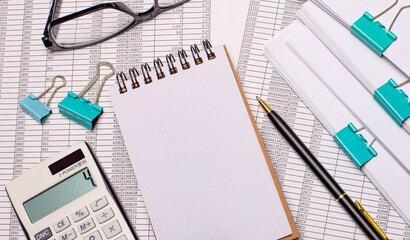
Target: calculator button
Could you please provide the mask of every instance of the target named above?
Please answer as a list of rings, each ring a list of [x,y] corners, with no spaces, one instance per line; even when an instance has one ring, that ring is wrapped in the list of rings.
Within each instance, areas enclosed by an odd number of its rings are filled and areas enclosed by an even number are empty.
[[[114,214],[111,208],[108,208],[104,210],[97,215],[96,216],[97,221],[100,223],[100,224],[105,222],[109,220],[114,217]]]
[[[73,217],[74,222],[77,222],[83,219],[89,215],[89,210],[88,212],[87,206],[86,208],[85,206],[71,214],[72,219]]]
[[[101,209],[107,205],[108,203],[107,199],[104,197],[102,197],[90,203],[90,206],[94,212],[95,212]]]
[[[76,238],[76,234],[74,230],[75,229],[71,229],[65,232],[57,238],[60,240],[71,240]]]
[[[91,218],[89,219],[88,219],[84,221],[77,226],[77,228],[81,235],[82,234],[83,234],[94,228],[95,226],[94,220]]]
[[[102,238],[99,232],[100,231],[96,231],[91,234],[83,238],[83,240],[102,240]]]
[[[111,238],[115,236],[121,232],[122,230],[120,226],[118,221],[114,221],[103,227],[103,231],[105,235],[107,238]]]
[[[34,238],[37,240],[44,240],[49,239],[52,235],[52,233],[49,227],[46,228],[34,235]]]
[[[53,226],[54,229],[57,233],[60,232],[65,229],[69,227],[71,224],[68,218],[69,217],[66,217],[62,219],[55,223]]]
[[[121,237],[114,239],[117,240],[127,240],[126,236],[124,235],[120,236]]]

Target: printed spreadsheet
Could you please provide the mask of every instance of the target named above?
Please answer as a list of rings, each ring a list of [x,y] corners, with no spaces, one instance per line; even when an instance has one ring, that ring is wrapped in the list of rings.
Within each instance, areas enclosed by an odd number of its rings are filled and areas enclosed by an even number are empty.
[[[199,44],[203,39],[209,39],[210,27],[210,0],[193,0],[180,7],[161,14],[151,21],[142,23],[124,34],[98,45],[73,51],[48,52],[41,41],[44,28],[50,8],[51,0],[17,0],[13,1],[0,1],[0,167],[0,197],[1,201],[0,212],[0,239],[25,239],[19,223],[12,209],[4,188],[7,183],[39,162],[80,141],[87,141],[92,147],[97,158],[101,163],[141,239],[155,239],[151,224],[130,162],[124,144],[121,132],[115,118],[108,91],[110,86],[116,82],[113,76],[105,85],[98,104],[105,109],[93,132],[58,113],[57,105],[66,96],[68,91],[79,93],[95,73],[97,62],[108,61],[115,65],[117,71],[126,71],[130,68],[146,62],[152,66],[153,57],[161,57],[164,62],[166,53],[175,53],[182,46],[188,51],[191,44],[195,43]],[[67,86],[61,89],[52,100],[50,106],[53,112],[44,125],[40,125],[19,107],[19,101],[27,97],[28,93],[39,94],[48,86],[55,75],[63,75],[67,80]],[[88,1],[63,0],[60,16],[87,8],[103,1]],[[130,8],[139,12],[149,9],[154,1],[123,1]],[[91,100],[96,96],[99,85],[98,81],[84,97]],[[99,19],[95,19],[94,23],[97,32]]]
[[[262,136],[294,218],[301,235],[300,239],[368,239],[331,195],[324,186],[274,128],[271,122],[260,107],[255,97],[260,95],[274,109],[279,113],[301,138],[308,147],[353,200],[358,200],[366,209],[390,239],[410,239],[409,227],[373,185],[336,144],[332,137],[280,75],[268,62],[263,54],[263,45],[287,26],[297,19],[296,12],[304,1],[292,0],[269,1],[265,0],[251,0],[249,8],[237,70],[238,75]]]
[[[141,239],[155,239],[146,208],[135,177],[109,97],[108,86],[115,83],[115,78],[110,79],[101,96],[99,105],[105,109],[93,132],[57,113],[57,104],[66,96],[67,91],[80,92],[95,72],[96,64],[100,61],[109,61],[115,65],[118,72],[146,62],[151,64],[154,57],[163,57],[169,53],[175,53],[181,46],[188,50],[189,45],[210,38],[212,32],[210,28],[211,0],[192,0],[181,7],[159,15],[155,19],[137,26],[124,34],[101,44],[78,50],[52,53],[45,50],[41,40],[51,0],[16,0],[12,1],[0,1],[0,184],[0,238],[25,239],[24,235],[7,197],[3,186],[42,160],[80,141],[88,141],[106,172]],[[267,100],[292,127],[352,198],[361,202],[391,239],[410,239],[410,229],[369,181],[343,153],[320,123],[263,56],[262,47],[264,43],[296,19],[296,12],[303,2],[296,0],[250,0],[248,13],[237,70],[240,79],[291,210],[301,235],[300,239],[365,239],[365,237],[319,181],[273,127],[254,98],[258,95]],[[18,102],[26,97],[29,92],[37,95],[46,88],[57,73],[67,77],[67,86],[57,93],[50,105],[54,112],[44,125],[39,125],[19,107]],[[87,1],[63,0],[64,4],[61,15],[86,8],[103,1]],[[142,11],[149,8],[153,1],[141,0],[133,1],[123,1],[134,11]],[[98,82],[86,96],[91,100],[97,95]]]

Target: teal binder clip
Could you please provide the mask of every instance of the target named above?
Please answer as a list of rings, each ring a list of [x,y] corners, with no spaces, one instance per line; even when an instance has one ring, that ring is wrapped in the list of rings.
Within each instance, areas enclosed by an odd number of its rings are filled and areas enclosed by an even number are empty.
[[[386,33],[386,29],[384,25],[377,21],[373,22],[374,18],[371,14],[366,11],[351,27],[351,33],[355,36],[367,46],[375,53],[380,57],[382,57],[384,50],[392,44],[397,38],[397,36],[389,30]]]
[[[64,77],[60,75],[58,75],[53,78],[51,86],[49,87],[42,93],[39,96],[35,97],[35,95],[29,92],[28,97],[27,97],[19,102],[22,109],[35,119],[35,120],[41,124],[43,124],[49,116],[50,115],[52,111],[48,106],[51,100],[57,91],[58,90],[66,85],[66,81]],[[45,95],[48,92],[54,87],[55,81],[57,78],[61,78],[63,82],[63,84],[55,88],[55,89],[45,104],[39,100],[38,99]]]
[[[90,129],[93,129],[99,117],[103,113],[103,108],[97,104],[104,85],[107,80],[115,74],[115,70],[114,66],[110,63],[106,62],[100,62],[97,66],[97,71],[95,75],[85,87],[78,95],[70,91],[67,97],[60,102],[58,106],[61,114],[73,120]],[[94,102],[92,103],[88,100],[83,97],[95,83],[99,79],[100,75],[100,66],[107,66],[111,68],[112,72],[104,77],[98,90],[98,92]]]
[[[410,106],[409,99],[406,93],[402,90],[397,88],[409,82],[410,80],[404,82],[398,85],[392,78],[389,81],[377,89],[374,94],[375,99],[380,105],[393,119],[400,127],[405,120],[410,117]]]
[[[67,97],[60,102],[58,106],[62,114],[81,124],[90,129],[92,129],[97,121],[98,118],[102,113],[103,108],[96,104],[91,104],[91,102],[84,98],[78,98],[78,95],[70,91]]]
[[[360,134],[357,133],[365,128],[364,127],[358,130],[351,122],[349,125],[334,135],[334,138],[337,143],[343,150],[352,160],[358,168],[359,168],[367,162],[377,155],[377,153],[372,146],[375,140],[375,139],[367,146],[367,140]]]

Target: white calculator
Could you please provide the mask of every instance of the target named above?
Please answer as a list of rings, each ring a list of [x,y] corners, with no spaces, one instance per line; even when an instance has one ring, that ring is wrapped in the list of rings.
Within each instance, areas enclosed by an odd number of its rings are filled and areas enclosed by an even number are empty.
[[[6,190],[25,233],[28,239],[37,240],[70,240],[74,239],[89,240],[131,240],[138,239],[130,223],[100,165],[94,157],[88,145],[82,142],[57,154],[42,162],[15,179],[6,186]]]

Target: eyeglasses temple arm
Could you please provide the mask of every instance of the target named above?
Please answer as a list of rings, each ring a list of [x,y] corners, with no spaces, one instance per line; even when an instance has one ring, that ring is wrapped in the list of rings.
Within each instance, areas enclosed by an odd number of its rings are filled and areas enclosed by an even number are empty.
[[[47,29],[50,22],[54,20],[57,7],[58,1],[60,0],[53,0],[52,5],[50,9],[49,15],[47,20],[43,34],[44,35],[48,37],[48,31]]]

